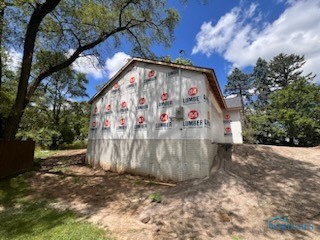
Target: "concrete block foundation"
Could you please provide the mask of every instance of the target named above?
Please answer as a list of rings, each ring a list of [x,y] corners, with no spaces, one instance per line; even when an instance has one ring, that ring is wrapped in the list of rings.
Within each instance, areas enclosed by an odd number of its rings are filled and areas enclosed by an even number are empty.
[[[190,139],[173,140],[167,139],[128,139],[122,140],[90,139],[88,143],[88,149],[86,159],[87,163],[96,167],[100,167],[105,170],[109,170],[117,172],[125,172],[147,176],[153,176],[161,180],[167,180],[180,181],[197,178],[203,178],[210,175],[210,171],[213,165],[217,152],[218,144],[212,144],[210,140]]]

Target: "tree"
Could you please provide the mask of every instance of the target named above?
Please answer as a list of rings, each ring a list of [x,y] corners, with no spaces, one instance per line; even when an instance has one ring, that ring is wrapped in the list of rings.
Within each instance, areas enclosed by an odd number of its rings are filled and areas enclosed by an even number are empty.
[[[257,61],[252,73],[251,76],[257,97],[256,102],[257,106],[261,109],[265,109],[268,103],[269,96],[271,93],[272,82],[270,78],[270,73],[267,61],[261,58],[260,57]]]
[[[252,143],[277,144],[288,144],[293,145],[298,144],[302,146],[310,146],[319,144],[320,138],[320,127],[319,123],[320,115],[319,111],[320,101],[319,97],[320,91],[319,85],[312,84],[310,80],[315,77],[311,72],[303,77],[303,72],[301,68],[305,63],[304,57],[293,54],[289,55],[284,54],[280,54],[267,63],[264,59],[259,58],[253,70],[251,77],[257,98],[253,98],[254,104],[247,108],[246,115],[244,119],[244,137]],[[241,76],[241,72],[236,74]],[[236,86],[231,87],[236,88]]]
[[[169,63],[174,63],[188,66],[192,66],[193,65],[190,59],[185,59],[181,57],[179,57],[174,60],[172,60],[170,55],[166,55],[168,56],[160,57],[159,60],[162,61]]]
[[[270,113],[269,111],[262,111],[256,110],[256,111],[249,115],[248,116],[248,121],[251,127],[249,130],[253,132],[251,134],[252,138],[250,143],[275,144],[284,143],[285,141],[286,136],[285,131],[280,125],[281,124],[276,124],[276,122],[273,117]],[[248,131],[246,128],[244,132]]]
[[[249,93],[249,89],[251,89],[252,88],[250,79],[248,74],[243,73],[240,69],[237,68],[236,67],[228,77],[228,79],[224,92],[228,94],[236,94],[240,96],[241,96],[242,109],[244,113],[244,106],[243,97],[249,98],[250,97]]]
[[[14,103],[5,121],[4,138],[9,139],[15,138],[23,113],[35,92],[43,80],[69,66],[79,57],[89,54],[95,54],[99,44],[105,43],[112,47],[119,47],[122,37],[132,44],[133,53],[144,56],[151,56],[150,46],[154,43],[161,44],[168,46],[173,38],[173,31],[179,19],[178,13],[172,9],[165,9],[166,0],[111,0],[107,1],[93,0],[69,0],[63,1],[59,0],[33,1],[14,1],[7,0],[5,11],[9,8],[14,10],[5,15],[4,23],[6,30],[13,26],[24,34],[21,43],[17,37],[11,44],[5,43],[13,47],[23,46],[23,54],[16,95]],[[56,64],[50,64],[40,72],[33,75],[35,59],[38,53],[45,50],[62,52],[68,58]],[[23,12],[22,16],[26,18],[13,18],[9,13],[15,14]],[[22,22],[19,26],[14,25],[14,20]],[[3,35],[1,40],[7,39]]]
[[[280,125],[283,130],[285,131],[286,137],[290,139],[290,144],[294,146],[294,140],[297,140],[299,145],[311,146],[319,144],[320,140],[320,86],[315,84],[310,83],[304,78],[300,78],[288,86],[272,94],[271,99],[271,105],[270,114],[272,117],[274,122]]]
[[[5,6],[6,6],[4,2],[1,2],[0,5],[0,98],[1,100],[2,80],[2,74],[3,64],[2,57],[3,53],[2,40],[3,31],[4,21],[4,12]]]
[[[77,97],[89,97],[86,93],[86,84],[89,82],[84,74],[75,73],[69,66],[53,74],[45,79],[42,84],[44,93],[43,93],[45,101],[42,101],[42,106],[44,103],[44,108],[51,109],[52,117],[52,124],[56,127],[58,127],[60,123],[60,116],[62,108],[70,103],[69,99],[73,99]],[[54,52],[44,51],[39,53],[37,57],[38,62],[34,65],[37,67],[37,71],[41,72],[43,69],[48,68],[50,64],[54,63],[55,64],[66,60],[66,56],[59,52]]]
[[[271,81],[273,82],[274,87],[283,88],[284,88],[295,81],[296,81],[301,77],[303,77],[308,80],[312,79],[316,76],[311,73],[309,73],[304,76],[302,75],[303,71],[302,72],[301,68],[305,63],[305,61],[304,56],[301,56],[293,54],[288,55],[286,54],[281,53],[273,58],[269,63]]]
[[[33,139],[36,143],[38,145],[44,148],[48,148],[53,149],[62,148],[67,144],[69,144],[75,141],[82,141],[87,138],[91,107],[86,101],[79,102],[70,102],[61,109],[59,126],[53,126],[52,109],[45,108],[45,105],[31,103],[23,116],[17,136],[19,139]],[[36,100],[42,99],[44,97],[40,97]]]
[[[72,99],[87,97],[86,90],[86,85],[88,82],[84,74],[76,73],[69,67],[53,74],[44,80],[39,87],[31,100],[31,106],[26,109],[20,125],[18,136],[22,138],[33,138],[40,146],[41,144],[45,147],[56,148],[60,145],[66,143],[70,143],[74,141],[77,134],[80,134],[79,130],[75,131],[72,128],[77,117],[70,117],[74,113],[69,109],[73,108],[74,104]],[[44,51],[37,54],[37,61],[35,64],[36,68],[34,72],[39,72],[48,67],[49,64],[63,61],[67,57],[59,52],[54,52]]]

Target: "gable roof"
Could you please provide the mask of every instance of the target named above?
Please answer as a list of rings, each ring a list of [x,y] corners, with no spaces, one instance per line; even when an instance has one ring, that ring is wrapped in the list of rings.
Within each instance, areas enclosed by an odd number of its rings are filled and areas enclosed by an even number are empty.
[[[219,85],[217,78],[213,69],[201,67],[193,66],[188,66],[179,64],[153,60],[133,57],[101,88],[89,101],[90,104],[98,97],[103,94],[103,92],[106,88],[108,86],[113,83],[118,76],[129,67],[135,63],[136,62],[142,62],[146,63],[159,65],[177,68],[204,73],[209,81],[210,89],[212,92],[218,103],[222,109],[227,109],[227,105],[226,104]]]
[[[225,102],[227,106],[228,109],[242,109],[241,97],[239,96],[235,96],[237,97],[229,98],[225,98]]]

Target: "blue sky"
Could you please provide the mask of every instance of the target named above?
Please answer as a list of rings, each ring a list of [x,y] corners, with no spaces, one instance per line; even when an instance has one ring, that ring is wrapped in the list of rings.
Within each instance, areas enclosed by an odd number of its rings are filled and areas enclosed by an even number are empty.
[[[247,72],[251,70],[258,57],[268,60],[282,52],[289,54],[293,53],[305,56],[307,62],[304,68],[304,72],[313,72],[318,74],[316,81],[319,82],[320,69],[319,65],[320,59],[320,0],[281,0],[239,1],[233,0],[217,1],[209,0],[205,6],[200,0],[190,0],[185,4],[181,4],[180,1],[171,0],[167,3],[179,11],[181,18],[180,22],[175,31],[175,40],[169,49],[158,46],[152,48],[158,56],[171,55],[173,59],[178,57],[179,50],[184,50],[183,58],[188,58],[197,66],[214,68],[221,88],[223,89],[228,75],[233,67],[238,67]],[[96,92],[95,87],[104,83],[130,58],[130,50],[128,45],[124,44],[119,48],[108,52],[104,59],[100,59],[100,66],[96,60],[91,60],[91,67],[87,59],[83,59],[73,66],[75,70],[86,73],[89,79],[88,92],[90,98]]]

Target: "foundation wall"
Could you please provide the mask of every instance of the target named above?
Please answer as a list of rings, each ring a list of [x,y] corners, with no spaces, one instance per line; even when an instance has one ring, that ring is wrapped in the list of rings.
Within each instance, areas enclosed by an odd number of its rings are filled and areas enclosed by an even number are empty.
[[[89,139],[86,162],[96,167],[100,167],[105,170],[109,170],[119,172],[125,172],[148,176],[153,176],[161,180],[168,180],[181,181],[190,179],[207,177],[210,173],[210,170],[214,163],[214,159],[217,153],[217,144],[212,144],[210,140],[192,140],[188,139],[180,140],[160,139],[132,140],[128,139],[124,140]]]

